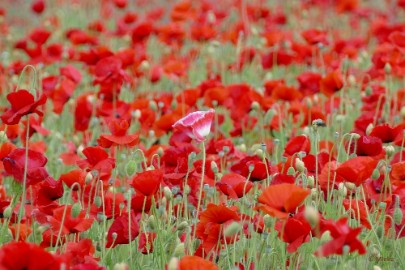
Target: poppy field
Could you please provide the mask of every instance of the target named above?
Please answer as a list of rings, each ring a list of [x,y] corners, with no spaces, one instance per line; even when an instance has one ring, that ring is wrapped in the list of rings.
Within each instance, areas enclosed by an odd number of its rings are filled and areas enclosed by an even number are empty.
[[[356,269],[405,269],[405,41],[405,0],[197,0],[1,0],[0,8],[0,270],[96,270],[163,269],[167,270]]]

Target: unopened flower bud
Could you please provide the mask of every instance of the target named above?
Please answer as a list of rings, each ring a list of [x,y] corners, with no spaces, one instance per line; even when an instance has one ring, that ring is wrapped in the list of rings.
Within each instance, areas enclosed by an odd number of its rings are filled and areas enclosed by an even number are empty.
[[[357,133],[351,133],[352,138],[356,140],[357,140],[362,136]]]
[[[168,201],[171,200],[171,199],[173,195],[173,194],[171,190],[168,186],[166,186],[163,188],[163,192],[165,197]]]
[[[186,229],[189,225],[188,225],[187,221],[182,221],[177,227],[177,229],[178,231],[182,231]]]
[[[271,228],[272,226],[272,217],[270,215],[266,214],[263,216],[264,223],[267,228]]]
[[[210,166],[211,164],[211,169],[214,173],[214,174],[218,173],[218,167],[215,161],[211,161]]]
[[[100,196],[95,196],[94,199],[94,203],[98,208],[102,206],[102,200]]]
[[[93,176],[91,172],[88,172],[85,177],[85,183],[88,184],[93,180]]]
[[[113,268],[113,270],[129,270],[129,266],[125,263],[116,263]]]
[[[172,257],[169,262],[167,268],[167,270],[178,270],[179,268],[179,259],[176,257]]]
[[[308,176],[307,181],[307,185],[311,188],[313,188],[315,185],[315,181],[314,176],[310,175],[312,176]]]
[[[7,219],[11,218],[12,214],[13,214],[13,210],[11,206],[7,206],[4,210],[3,213],[3,217],[5,218],[9,218]]]
[[[387,145],[389,146],[385,146],[383,147],[385,151],[388,158],[392,157],[395,152],[395,148],[391,145]]]
[[[135,173],[136,169],[136,165],[137,165],[135,161],[134,160],[130,160],[126,165],[125,170],[128,176],[132,176]]]
[[[304,215],[307,220],[311,225],[313,227],[315,227],[319,222],[319,213],[317,209],[316,209],[312,206],[306,206],[305,208]]]
[[[320,239],[322,243],[325,243],[330,241],[331,240],[332,240],[331,234],[329,230],[326,231],[322,234]]]
[[[257,149],[255,152],[255,153],[260,159],[264,158],[264,153],[262,149]]]
[[[303,173],[305,170],[305,165],[303,161],[301,159],[297,158],[295,160],[295,166],[297,170],[301,173]]]
[[[403,214],[401,209],[399,208],[395,208],[393,216],[394,221],[396,225],[400,225],[402,224]]]
[[[384,67],[384,71],[386,74],[390,74],[392,72],[392,68],[390,64],[391,63],[386,63]]]
[[[141,118],[142,114],[140,110],[138,109],[133,112],[133,117],[137,120],[139,120]]]
[[[77,218],[79,215],[82,209],[80,203],[76,203],[78,202],[74,203],[71,209],[71,214],[73,218]]]
[[[371,122],[367,127],[366,130],[366,135],[370,135],[370,134],[374,128],[374,126]]]
[[[154,230],[157,228],[156,219],[154,215],[150,215],[148,219],[148,224],[151,229]]]
[[[260,105],[257,101],[253,101],[251,105],[251,109],[256,111],[260,110]]]
[[[174,250],[173,255],[175,257],[180,257],[184,255],[185,253],[185,248],[184,243],[181,243],[177,245]]]
[[[227,237],[231,237],[239,233],[242,228],[241,224],[237,222],[232,222],[230,225],[225,228],[224,232],[224,236]]]
[[[7,135],[5,131],[0,131],[0,143],[3,143],[7,141],[8,139]]]
[[[338,187],[338,191],[339,193],[342,197],[346,197],[348,191],[346,185],[345,187],[344,183],[339,183]]]
[[[379,179],[380,175],[380,173],[378,169],[376,169],[378,168],[374,169],[372,174],[371,177],[374,181],[375,180]]]
[[[295,169],[291,166],[290,166],[287,171],[287,175],[293,176],[294,174],[295,176]]]
[[[350,182],[345,182],[344,184],[349,191],[352,191],[356,189],[356,185],[354,183]]]

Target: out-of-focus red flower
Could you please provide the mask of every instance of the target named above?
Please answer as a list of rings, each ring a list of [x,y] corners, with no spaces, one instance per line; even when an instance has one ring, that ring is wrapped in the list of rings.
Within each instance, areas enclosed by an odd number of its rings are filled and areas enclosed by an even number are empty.
[[[224,175],[221,179],[216,185],[223,193],[231,198],[235,199],[243,197],[246,193],[248,193],[253,186],[253,183],[249,181],[243,176],[233,173],[229,173],[231,174]]]
[[[176,122],[173,126],[173,128],[183,132],[193,139],[194,139],[198,142],[204,142],[205,138],[210,132],[211,125],[214,117],[215,111],[211,109],[207,111],[201,111],[193,112],[184,117]]]
[[[341,73],[336,70],[332,72],[327,74],[320,82],[320,90],[325,96],[329,97],[336,93],[337,92],[342,89],[343,85],[343,81]]]
[[[272,172],[270,165],[268,161],[263,162],[263,160],[257,156],[249,156],[242,159],[231,167],[231,171],[246,177],[250,176],[249,180],[252,181],[260,181],[266,179]]]
[[[43,12],[45,9],[45,1],[43,0],[36,0],[32,3],[31,7],[32,11],[38,14],[44,13]]]
[[[291,156],[295,154],[300,152],[304,152],[307,154],[309,154],[311,148],[311,144],[310,140],[307,136],[303,135],[299,135],[290,139],[287,143],[284,152],[284,156]]]
[[[32,94],[26,90],[22,89],[11,93],[7,95],[7,98],[12,107],[2,114],[1,118],[4,124],[11,125],[18,124],[21,118],[26,115],[33,113],[35,113],[42,117],[43,113],[37,109],[39,106],[45,104],[47,97],[42,94],[36,101]]]
[[[77,163],[79,167],[88,171],[92,171],[93,170],[98,172],[100,179],[104,180],[108,180],[111,175],[112,169],[115,168],[115,159],[109,157],[108,153],[100,146],[94,147],[86,147],[83,151],[84,156],[85,154],[86,159],[80,160]]]
[[[347,181],[353,183],[357,186],[365,182],[364,181],[372,175],[373,170],[377,167],[378,161],[370,157],[366,156],[361,156],[352,158],[343,163],[338,167],[336,171],[337,175],[341,177]]]
[[[343,205],[346,210],[350,212],[351,218],[358,220],[360,220],[360,222],[365,228],[370,229],[371,229],[371,225],[369,221],[369,217],[368,216],[367,211],[370,211],[367,206],[364,202],[360,200],[348,199],[344,199],[343,201]]]
[[[314,253],[318,256],[327,256],[335,254],[341,255],[343,254],[344,246],[349,246],[349,253],[356,251],[361,255],[366,253],[366,249],[361,241],[357,237],[363,228],[359,227],[354,229],[350,227],[347,223],[347,218],[342,218],[337,221],[329,220],[321,221],[321,231],[323,232],[329,230],[333,239],[322,246]]]
[[[59,270],[62,266],[62,260],[58,259],[58,257],[46,251],[40,247],[32,243],[22,242],[12,242],[2,246],[0,249],[0,269],[15,270],[25,269],[30,270]]]
[[[145,196],[147,196],[154,195],[159,189],[163,179],[163,172],[158,169],[154,169],[156,170],[151,170],[139,173],[135,175],[132,181],[132,185],[135,189],[138,193],[139,192]]]
[[[178,270],[203,270],[201,269],[208,270],[218,270],[219,268],[213,263],[200,257],[196,256],[192,256],[186,255],[188,256],[183,256],[180,261],[178,266]]]
[[[98,265],[97,259],[95,257],[94,259],[95,248],[93,244],[91,239],[83,239],[78,242],[68,242],[66,245],[66,249],[63,255],[67,260],[68,264],[70,267],[83,264],[94,265]]]
[[[128,212],[124,212],[120,217],[115,218],[108,231],[106,247],[109,248],[115,247],[116,245],[123,244],[127,244],[134,240],[139,234],[139,226],[140,214],[135,214],[132,210],[129,215]],[[130,224],[130,229],[129,227]]]
[[[297,186],[293,184],[287,184],[283,183],[283,184],[276,185],[266,188],[260,196],[258,200],[260,204],[256,209],[261,210],[270,215],[277,218],[282,219],[286,219],[290,213],[293,213],[296,209],[305,199],[310,193],[310,191],[306,189]]]
[[[109,148],[115,145],[132,147],[136,145],[139,141],[139,136],[135,134],[129,135],[126,134],[129,128],[129,122],[123,118],[122,120],[116,119],[112,119],[108,124],[109,129],[112,135],[106,134],[102,134],[98,140],[99,145],[105,148]]]
[[[309,235],[311,231],[311,226],[305,218],[303,212],[299,212],[296,216],[290,217],[285,221],[280,221],[276,223],[275,229],[279,232],[279,236],[284,242],[288,243],[287,248],[287,252],[292,253],[296,251],[302,244],[309,241]]]
[[[48,177],[48,173],[44,166],[46,165],[47,159],[42,153],[29,149],[27,159],[28,157],[28,163],[26,175],[26,185],[29,186],[37,183],[44,180]],[[26,149],[22,148],[17,148],[8,154],[3,160],[3,164],[6,172],[14,177],[15,180],[20,183],[23,183],[24,175],[25,163],[26,155],[25,157]]]
[[[236,222],[240,220],[239,214],[234,210],[225,206],[212,204],[208,204],[206,211],[201,212],[200,219],[199,223],[197,224],[196,235],[202,242],[200,248],[201,252],[204,256],[217,247],[218,244],[224,243],[225,239],[227,243],[232,243],[235,239],[235,237],[225,237],[223,233],[225,228],[233,222]]]

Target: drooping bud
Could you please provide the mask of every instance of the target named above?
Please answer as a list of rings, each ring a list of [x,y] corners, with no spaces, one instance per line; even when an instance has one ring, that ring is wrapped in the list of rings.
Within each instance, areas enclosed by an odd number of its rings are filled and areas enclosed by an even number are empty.
[[[128,176],[132,176],[136,171],[136,165],[137,165],[135,161],[134,160],[130,160],[126,165],[125,170]]]
[[[298,172],[303,173],[305,170],[305,165],[303,161],[301,159],[297,158],[295,160],[295,166],[298,171]]]
[[[74,203],[71,209],[71,216],[74,218],[78,217],[82,209],[80,203],[76,202],[77,203]]]

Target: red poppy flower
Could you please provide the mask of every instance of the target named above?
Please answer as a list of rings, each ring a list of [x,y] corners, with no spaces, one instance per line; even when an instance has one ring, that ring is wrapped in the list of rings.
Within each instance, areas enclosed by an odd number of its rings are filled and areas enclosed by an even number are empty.
[[[370,157],[379,155],[383,152],[382,143],[381,139],[377,137],[371,136],[361,136],[357,141],[357,145],[356,152],[357,156],[370,156]],[[349,148],[354,148],[354,143],[351,147]]]
[[[129,216],[128,212],[124,212],[120,217],[115,218],[108,231],[106,247],[110,248],[120,244],[127,244],[134,240],[139,234],[139,228],[140,214],[135,214],[132,210]],[[129,230],[129,221],[130,223],[131,227]]]
[[[12,242],[2,246],[0,249],[0,269],[15,270],[25,269],[30,270],[59,270],[62,266],[62,261],[56,256],[46,251],[40,247],[32,243],[22,242]]]
[[[207,254],[221,243],[224,243],[225,236],[223,234],[225,227],[233,222],[236,222],[240,220],[240,217],[236,211],[232,209],[225,206],[212,204],[208,204],[207,209],[201,213],[199,222],[196,229],[196,236],[202,240],[201,248],[202,256]],[[230,243],[235,240],[233,236],[230,239],[226,238],[227,243]]]
[[[163,172],[158,169],[154,169],[156,170],[151,170],[142,172],[137,174],[132,180],[132,185],[135,189],[138,193],[139,192],[145,196],[147,196],[154,195],[159,189],[163,179]]]
[[[215,111],[211,109],[207,111],[199,111],[193,112],[184,117],[176,122],[172,127],[176,129],[185,133],[190,137],[198,142],[204,142],[205,138],[210,132],[211,125],[213,120]]]
[[[127,120],[123,119],[124,120],[114,119],[107,124],[112,135],[105,134],[101,135],[98,141],[99,145],[105,148],[109,148],[113,146],[118,145],[132,147],[136,145],[139,141],[139,136],[135,134],[131,135],[126,134],[129,128],[129,124]]]
[[[344,199],[343,201],[343,205],[346,210],[346,211],[350,211],[351,218],[356,219],[360,219],[360,223],[367,229],[371,229],[371,225],[369,221],[369,218],[367,214],[367,210],[370,211],[367,206],[364,202],[360,200],[348,199]]]
[[[390,173],[390,179],[392,182],[393,183],[399,185],[403,183],[405,183],[405,161],[401,161],[403,162],[400,162],[393,164],[392,165]]]
[[[43,167],[47,164],[47,159],[42,153],[32,150],[28,150],[28,165],[26,175],[27,175],[26,184],[28,186],[33,185],[41,181],[45,180],[48,176],[48,171]],[[6,172],[14,177],[15,180],[20,183],[23,183],[24,176],[25,162],[25,158],[26,149],[22,148],[17,148],[8,154],[3,160],[3,164]]]
[[[333,71],[325,76],[320,82],[320,90],[325,96],[329,97],[340,90],[343,86],[343,82],[342,75],[337,71]]]
[[[250,176],[249,180],[252,181],[261,181],[267,178],[269,173],[270,176],[272,172],[272,171],[271,167],[268,161],[264,162],[263,161],[262,159],[257,156],[249,156],[242,159],[231,167],[231,171],[246,177]],[[250,172],[251,171],[249,170],[253,168],[254,169]]]
[[[310,140],[307,136],[303,135],[299,135],[290,139],[287,143],[284,152],[284,156],[291,156],[299,152],[304,152],[307,154],[309,154],[311,146],[311,144]]]
[[[88,94],[84,94],[75,99],[77,100],[76,101],[74,115],[74,126],[76,131],[85,131],[88,129],[90,121],[93,111],[93,105],[90,101],[90,95]]]
[[[263,211],[272,216],[281,219],[286,219],[290,213],[293,213],[296,209],[305,199],[310,193],[310,191],[306,189],[297,186],[293,184],[287,184],[283,183],[266,188],[260,196],[258,201],[261,205],[256,208]]]
[[[85,218],[86,214],[86,210],[81,210],[75,218],[72,213],[72,205],[62,205],[57,208],[53,210],[53,216],[47,216],[45,224],[49,224],[52,232],[55,237],[55,241],[58,234],[61,230],[61,235],[64,236],[73,233],[77,233],[86,231],[92,226],[94,219],[90,218]]]
[[[398,135],[402,135],[403,130],[405,129],[404,124],[393,127],[391,127],[387,124],[384,124],[374,127],[370,134],[370,136],[372,136],[377,137],[381,139],[383,143],[387,143],[395,141]]]
[[[45,7],[45,3],[44,0],[36,0],[32,3],[31,7],[32,11],[38,14],[40,14],[44,11]]]
[[[78,242],[68,242],[66,245],[66,249],[63,254],[63,257],[65,257],[70,267],[83,264],[94,265],[98,265],[98,263],[97,259],[93,257],[95,252],[95,247],[94,247],[91,239],[83,239]]]
[[[183,256],[180,261],[178,266],[178,270],[218,270],[219,268],[213,263],[200,257],[196,256]]]
[[[26,115],[33,113],[35,113],[42,117],[43,113],[37,109],[39,106],[45,104],[47,99],[45,95],[41,95],[37,101],[32,94],[26,90],[22,89],[11,93],[6,96],[11,105],[11,109],[7,110],[1,117],[4,124],[11,125],[18,124],[21,118]]]
[[[276,223],[275,229],[279,232],[279,236],[284,242],[288,243],[287,248],[287,252],[292,253],[296,251],[302,244],[309,241],[309,235],[311,231],[311,226],[305,218],[303,212],[301,212],[293,217],[289,217],[286,221],[280,221]]]
[[[83,150],[83,154],[85,155],[87,159],[77,161],[78,166],[83,169],[87,169],[88,172],[94,170],[98,172],[100,179],[104,180],[108,180],[111,175],[112,169],[115,168],[115,159],[109,157],[108,153],[104,149],[99,146],[94,147],[87,147]]]
[[[221,179],[216,185],[223,193],[231,198],[235,199],[243,197],[246,193],[248,193],[253,186],[253,183],[249,181],[244,177],[238,174],[233,173],[229,173],[231,174],[224,175]]]
[[[361,156],[359,157],[352,158],[343,163],[338,167],[336,171],[337,175],[349,182],[351,182],[358,186],[363,183],[366,179],[370,177],[373,171],[377,167],[378,161],[370,157],[365,156],[363,157]]]
[[[348,226],[347,222],[347,218],[342,218],[336,222],[331,220],[325,221],[321,221],[321,231],[329,231],[333,239],[325,244],[316,251],[316,256],[327,256],[335,254],[341,255],[343,254],[344,246],[349,246],[349,253],[356,251],[361,255],[366,253],[366,250],[363,244],[357,237],[363,228],[359,227],[354,229]]]

